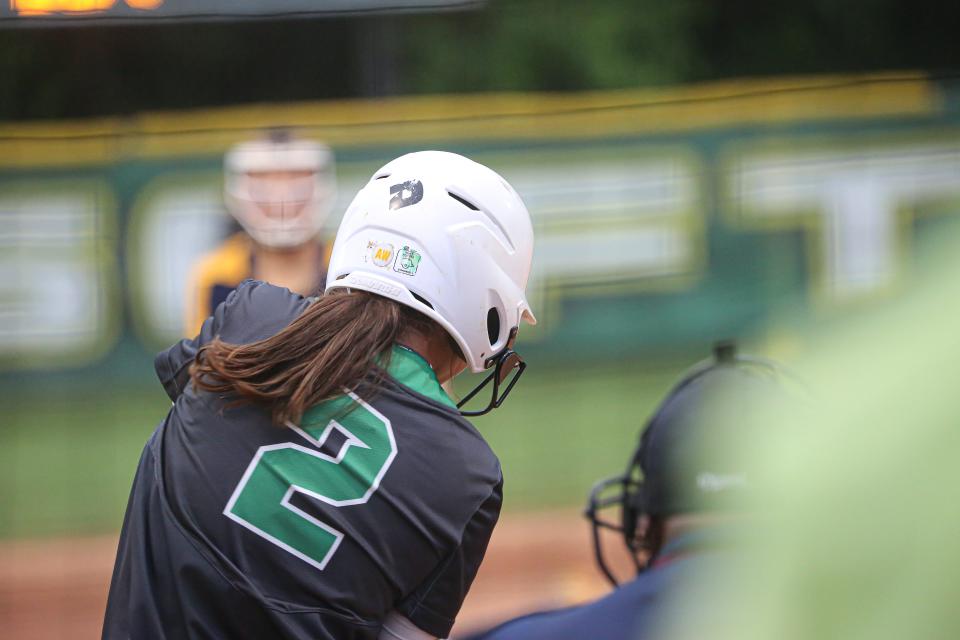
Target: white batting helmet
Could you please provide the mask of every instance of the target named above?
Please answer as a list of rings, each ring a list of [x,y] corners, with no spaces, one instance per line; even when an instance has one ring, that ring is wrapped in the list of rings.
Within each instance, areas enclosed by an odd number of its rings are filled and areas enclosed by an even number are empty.
[[[284,130],[261,139],[240,143],[229,150],[225,157],[225,200],[228,209],[254,241],[267,247],[282,248],[298,246],[316,237],[322,228],[335,200],[336,190],[332,151],[328,147],[316,142],[292,137]]]
[[[340,287],[369,291],[414,308],[442,326],[460,346],[471,370],[479,373],[493,364],[493,356],[504,351],[521,320],[536,324],[525,295],[533,252],[533,230],[527,209],[514,189],[494,171],[461,155],[437,151],[421,151],[397,158],[377,171],[349,205],[337,234],[327,275],[327,290]]]

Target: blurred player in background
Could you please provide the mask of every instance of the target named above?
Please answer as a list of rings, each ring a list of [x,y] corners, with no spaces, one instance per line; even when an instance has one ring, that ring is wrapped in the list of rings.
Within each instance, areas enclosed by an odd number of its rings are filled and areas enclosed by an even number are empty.
[[[127,508],[105,618],[103,638],[279,638],[343,640],[420,640],[447,636],[482,559],[503,499],[499,460],[464,415],[482,415],[501,404],[526,366],[512,348],[521,322],[535,323],[524,293],[532,261],[533,228],[519,195],[495,172],[460,155],[423,151],[398,158],[378,171],[354,198],[337,233],[324,295],[311,299],[259,281],[243,281],[204,323],[198,337],[184,340],[156,356],[156,371],[174,405],[145,447]],[[490,398],[470,411],[451,401],[440,385],[467,369],[491,372],[467,399],[487,388]]]
[[[248,278],[266,281],[304,295],[314,295],[324,283],[331,248],[319,236],[336,199],[335,167],[331,150],[324,144],[296,137],[289,130],[277,129],[258,139],[241,143],[228,150],[224,162],[224,196],[227,209],[243,230],[232,235],[218,248],[200,259],[193,267],[187,287],[185,334],[192,337],[198,333],[203,322],[240,282]]]
[[[694,366],[668,394],[646,426],[625,473],[600,482],[592,491],[586,514],[593,524],[594,546],[599,567],[616,588],[611,594],[586,605],[532,614],[505,623],[487,633],[471,636],[471,640],[633,640],[655,636],[663,612],[677,601],[696,608],[696,598],[687,589],[713,573],[726,571],[734,551],[740,546],[742,520],[739,506],[749,486],[739,456],[727,456],[728,444],[739,450],[748,449],[759,429],[768,426],[760,423],[771,396],[780,394],[780,368],[770,362],[736,355],[733,345],[726,342],[716,347],[714,358]],[[620,586],[606,559],[600,537],[601,529],[611,529],[620,534],[636,565],[637,577]],[[611,508],[620,510],[615,521],[604,520],[604,511]]]

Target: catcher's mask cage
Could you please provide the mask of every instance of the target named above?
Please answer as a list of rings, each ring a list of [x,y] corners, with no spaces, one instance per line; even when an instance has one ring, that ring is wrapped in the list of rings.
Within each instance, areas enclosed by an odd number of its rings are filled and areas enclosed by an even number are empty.
[[[637,533],[637,525],[642,514],[639,495],[642,484],[642,472],[640,468],[640,449],[638,448],[634,453],[625,473],[598,481],[591,490],[584,515],[591,521],[593,550],[598,567],[613,586],[619,586],[619,582],[607,562],[602,540],[601,529],[607,529],[621,534],[638,574],[644,570],[647,560]],[[612,519],[605,519],[605,512],[620,507],[620,513]]]
[[[235,220],[255,242],[263,246],[282,250],[300,246],[316,238],[321,231],[336,199],[336,185],[334,159],[330,148],[318,142],[296,137],[288,129],[274,129],[263,137],[239,143],[230,148],[224,158],[224,199],[228,210]]]
[[[620,585],[607,560],[601,533],[603,529],[614,531],[621,535],[638,574],[650,567],[657,549],[647,549],[637,525],[643,516],[663,516],[678,512],[652,491],[649,485],[644,483],[644,475],[641,463],[650,441],[649,434],[659,411],[682,389],[698,378],[721,367],[746,367],[757,370],[779,383],[789,380],[803,390],[804,386],[800,379],[779,364],[763,358],[739,355],[733,341],[721,341],[714,346],[713,357],[700,362],[687,371],[669,392],[645,427],[639,445],[635,450],[624,473],[604,479],[596,483],[590,493],[584,515],[591,522],[593,550],[598,567],[615,588]],[[606,515],[618,507],[621,513],[611,516]]]

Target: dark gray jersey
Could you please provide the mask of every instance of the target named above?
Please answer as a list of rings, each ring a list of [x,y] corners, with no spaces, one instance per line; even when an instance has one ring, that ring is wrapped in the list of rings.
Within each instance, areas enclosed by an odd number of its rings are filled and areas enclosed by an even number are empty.
[[[282,429],[272,425],[267,411],[253,404],[231,406],[214,395],[192,389],[187,371],[199,347],[218,335],[228,343],[248,343],[274,335],[304,311],[310,300],[264,283],[245,281],[208,319],[197,339],[182,341],[156,357],[157,372],[174,405],[145,447],[128,504],[105,619],[103,638],[324,638],[340,640],[376,638],[387,612],[397,610],[427,632],[446,637],[481,561],[500,510],[502,480],[498,460],[475,429],[460,416],[425,361],[410,351],[394,349],[387,385],[367,402],[345,396],[310,409],[299,424]]]

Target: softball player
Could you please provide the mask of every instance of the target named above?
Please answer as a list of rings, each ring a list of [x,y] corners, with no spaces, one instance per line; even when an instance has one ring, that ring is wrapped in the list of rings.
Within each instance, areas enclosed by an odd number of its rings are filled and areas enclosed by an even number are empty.
[[[263,280],[306,295],[314,295],[323,285],[331,248],[318,238],[335,200],[336,192],[333,156],[329,148],[316,142],[294,137],[286,130],[275,130],[263,138],[238,144],[229,150],[224,159],[224,200],[229,212],[243,229],[230,236],[220,247],[203,257],[192,267],[187,287],[185,335],[196,335],[205,320],[239,283],[248,278]]]
[[[346,213],[336,237],[324,295],[312,300],[257,280],[242,282],[205,322],[197,338],[184,340],[156,356],[156,371],[174,405],[144,449],[127,508],[105,618],[103,638],[202,638],[421,639],[447,636],[480,563],[500,510],[502,478],[498,459],[464,415],[478,415],[500,405],[526,366],[512,348],[521,321],[535,323],[524,292],[531,265],[533,234],[529,216],[518,194],[494,171],[456,154],[430,151],[409,154],[383,166],[360,191]],[[489,397],[475,412],[460,411],[440,385],[466,369],[491,372],[469,398]]]
[[[770,428],[768,406],[774,397],[785,399],[784,382],[794,382],[783,368],[770,361],[738,355],[732,342],[718,343],[713,358],[691,368],[667,395],[644,428],[624,473],[599,482],[591,492],[586,513],[592,524],[594,552],[601,571],[618,588],[598,600],[578,606],[536,613],[511,620],[485,633],[472,636],[468,640],[635,640],[657,637],[702,638],[714,613],[704,601],[714,583],[708,579],[734,570],[743,541],[743,524],[749,521],[742,504],[751,487],[747,481],[746,461],[739,453]],[[599,532],[605,528],[618,533],[635,564],[637,576],[621,585],[608,564]],[[696,632],[671,627],[669,635],[663,625],[675,615],[696,625]]]

